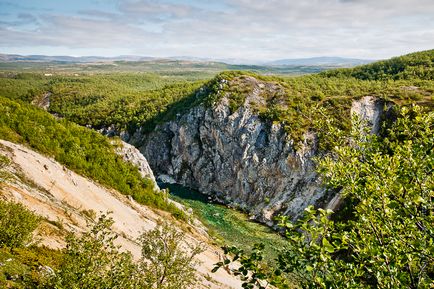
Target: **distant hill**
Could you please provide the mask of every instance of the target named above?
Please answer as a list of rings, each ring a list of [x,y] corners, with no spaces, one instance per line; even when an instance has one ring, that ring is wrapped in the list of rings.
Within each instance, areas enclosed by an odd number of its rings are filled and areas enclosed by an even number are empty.
[[[89,56],[73,57],[75,56],[57,56],[35,55],[29,55],[7,54],[0,54],[0,61],[3,62],[55,62],[78,63],[105,62],[118,61],[147,61],[157,59],[157,58],[142,56],[129,55],[125,55],[113,57]]]
[[[320,73],[324,76],[333,77],[352,77],[363,80],[387,80],[391,79],[395,80],[404,79],[413,79],[434,80],[434,49],[430,50],[413,53],[365,65],[348,69],[338,69]]]
[[[131,55],[124,55],[112,57],[90,56],[83,56],[79,57],[69,56],[57,56],[35,55],[2,54],[1,54],[0,55],[0,62],[51,62],[74,63],[85,63],[102,62],[125,61],[135,62],[146,61],[178,61],[201,62],[212,63],[216,62],[228,64],[271,66],[320,66],[343,67],[350,67],[358,65],[365,64],[373,62],[370,60],[336,57],[321,57],[292,59],[284,59],[268,62],[259,60],[255,61],[244,59],[217,59],[196,57],[184,56],[177,56],[162,58]]]
[[[265,63],[265,65],[278,66],[292,66],[296,65],[313,66],[340,66],[344,67],[349,66],[353,66],[365,64],[373,62],[375,60],[357,59],[353,58],[333,57],[314,57],[310,58],[288,59],[282,59],[269,62]]]

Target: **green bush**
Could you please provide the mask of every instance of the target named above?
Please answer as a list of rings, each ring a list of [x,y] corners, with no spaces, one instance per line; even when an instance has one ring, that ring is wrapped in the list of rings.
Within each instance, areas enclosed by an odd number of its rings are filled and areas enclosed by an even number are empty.
[[[94,226],[80,236],[70,234],[67,238],[67,246],[64,252],[64,260],[50,282],[50,285],[46,288],[73,288],[94,289],[98,288],[102,289],[117,288],[136,288],[137,280],[138,277],[136,267],[129,252],[120,252],[119,247],[114,244],[114,240],[118,237],[110,229],[114,221],[105,215],[101,215]]]
[[[336,135],[337,139],[333,154],[319,161],[319,170],[329,187],[340,190],[341,197],[351,205],[349,218],[334,218],[332,211],[308,207],[305,211],[305,216],[294,224],[285,217],[280,219],[280,224],[286,231],[287,245],[278,258],[278,265],[271,270],[265,271],[262,263],[263,247],[259,245],[250,255],[236,248],[227,248],[225,252],[233,254],[225,262],[217,264],[215,270],[238,259],[241,265],[233,268],[233,273],[242,275],[246,288],[260,287],[261,280],[267,280],[279,288],[289,288],[293,283],[302,288],[431,288],[434,281],[434,224],[433,219],[434,205],[432,201],[434,182],[433,166],[434,160],[433,146],[434,142],[434,113],[423,113],[419,107],[401,109],[400,118],[385,131],[384,137],[369,135],[356,128],[351,135],[351,145],[348,145],[348,138],[340,139],[341,134]]]
[[[180,245],[185,241],[184,234],[173,228],[173,224],[165,224],[158,226],[153,230],[143,233],[138,241],[142,247],[142,258],[137,262],[133,261],[131,253],[127,252],[121,252],[119,247],[114,244],[117,235],[111,231],[113,220],[106,215],[102,215],[95,224],[80,236],[71,234],[67,239],[67,246],[64,252],[64,259],[56,273],[45,288],[69,288],[102,289],[121,288],[125,289],[140,288],[152,288],[165,289],[186,288],[197,283],[194,256],[201,252],[201,247],[191,245],[189,254]]]
[[[139,271],[143,278],[141,283],[143,288],[175,289],[180,288],[193,288],[197,284],[196,267],[199,263],[195,260],[195,256],[203,251],[201,247],[193,244],[185,243],[185,234],[174,228],[173,224],[164,223],[153,230],[144,233],[140,236],[139,241],[142,247],[142,258],[139,264]],[[189,248],[182,248],[183,245]]]
[[[12,247],[10,248],[20,247],[26,245],[31,241],[32,233],[36,228],[41,220],[38,217],[19,203],[8,202],[0,200],[0,247]]]

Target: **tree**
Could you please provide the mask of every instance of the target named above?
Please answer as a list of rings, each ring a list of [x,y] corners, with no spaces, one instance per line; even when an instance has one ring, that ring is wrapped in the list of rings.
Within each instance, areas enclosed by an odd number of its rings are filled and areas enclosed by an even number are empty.
[[[433,171],[434,167],[434,112],[425,113],[418,107],[401,109],[399,118],[384,133],[383,137],[368,135],[358,129],[353,131],[350,140],[350,145],[345,141],[338,142],[331,155],[320,160],[318,166],[326,184],[331,188],[340,189],[340,193],[345,201],[347,209],[334,214],[330,211],[308,207],[303,218],[294,224],[286,218],[280,218],[280,224],[286,231],[289,246],[278,256],[278,266],[258,279],[267,279],[272,284],[285,289],[292,283],[304,288],[428,288],[433,285],[434,267],[434,217],[433,213],[434,183]],[[241,261],[241,268],[247,268],[246,277],[246,287],[258,286],[256,273],[261,272],[259,266],[247,267],[249,256],[243,252],[234,256]],[[228,252],[236,252],[235,248],[229,248]],[[223,266],[219,263],[216,268]]]
[[[144,275],[143,284],[146,288],[170,289],[181,288],[189,288],[193,286],[197,283],[196,272],[196,267],[199,263],[195,259],[196,255],[200,254],[203,250],[200,245],[193,245],[186,242],[184,233],[175,229],[170,223],[164,223],[153,230],[144,233],[140,236],[139,241],[142,247],[142,258],[139,265],[139,270]]]
[[[102,214],[90,230],[84,233],[79,237],[71,233],[67,238],[67,246],[64,253],[64,260],[59,269],[56,273],[51,283],[51,288],[85,288],[93,289],[97,288],[101,289],[106,288],[135,288],[139,281],[139,278],[136,265],[133,263],[131,253],[120,252],[118,246],[114,245],[114,241],[118,236],[110,230],[114,221],[106,215]]]
[[[5,247],[14,248],[28,245],[32,238],[32,232],[36,229],[41,219],[21,204],[12,202],[8,202],[0,200],[0,248]]]
[[[107,289],[117,288],[121,289],[144,288],[159,288],[163,289],[180,288],[186,288],[196,284],[196,268],[197,262],[194,257],[203,250],[198,246],[189,246],[185,241],[185,235],[175,229],[167,223],[158,226],[153,230],[143,233],[138,240],[142,247],[142,258],[137,262],[133,260],[131,253],[120,251],[120,247],[113,244],[117,236],[111,229],[113,220],[104,213],[91,228],[80,236],[70,234],[67,239],[67,246],[64,252],[64,260],[59,269],[44,288],[72,288]],[[186,248],[181,245],[186,244]],[[186,249],[189,249],[187,254]]]

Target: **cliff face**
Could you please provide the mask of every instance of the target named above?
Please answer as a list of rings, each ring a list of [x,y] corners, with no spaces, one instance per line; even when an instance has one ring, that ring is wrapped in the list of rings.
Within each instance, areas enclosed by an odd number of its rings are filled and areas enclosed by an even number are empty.
[[[131,163],[137,167],[142,177],[151,179],[156,189],[159,189],[154,175],[152,169],[151,169],[147,160],[139,150],[135,147],[121,140],[116,148],[115,152],[123,158],[123,160]]]
[[[224,96],[211,107],[200,105],[189,110],[186,114],[180,115],[174,120],[160,125],[152,132],[145,135],[138,131],[129,139],[129,143],[140,144],[139,148],[148,161],[155,174],[162,179],[191,187],[210,195],[224,202],[246,210],[257,220],[270,224],[274,215],[281,213],[295,218],[301,215],[305,207],[312,204],[326,206],[330,200],[336,201],[333,195],[326,192],[316,172],[313,157],[317,155],[317,140],[314,134],[306,132],[302,146],[295,149],[292,140],[288,138],[281,125],[264,123],[255,112],[254,105],[258,103],[258,92],[264,84],[257,83],[257,87],[247,97],[243,105],[231,114],[229,107],[229,100]],[[353,111],[371,123],[376,129],[384,106],[375,99],[367,97],[353,103]]]

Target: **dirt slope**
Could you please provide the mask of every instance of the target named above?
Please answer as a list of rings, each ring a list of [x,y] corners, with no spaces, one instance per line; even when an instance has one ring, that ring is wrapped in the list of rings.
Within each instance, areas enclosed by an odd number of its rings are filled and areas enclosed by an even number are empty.
[[[8,169],[12,176],[0,189],[0,197],[19,202],[47,219],[38,229],[35,237],[39,239],[41,243],[54,248],[62,248],[64,244],[63,238],[66,231],[82,232],[90,215],[97,213],[110,211],[115,222],[113,228],[119,234],[118,243],[126,250],[130,250],[135,257],[140,256],[140,249],[135,241],[142,231],[153,229],[159,219],[171,218],[167,213],[153,210],[138,204],[114,190],[109,190],[67,169],[55,161],[25,147],[0,139],[0,154],[7,155],[12,162]],[[209,244],[207,237],[199,233],[204,231],[190,226],[187,242],[201,242],[206,244],[206,251],[197,257],[202,263],[198,268],[202,284],[201,288],[241,288],[241,282],[221,269],[216,273],[210,273],[213,266],[219,259],[222,254],[221,250]],[[178,225],[186,228],[185,224]]]

